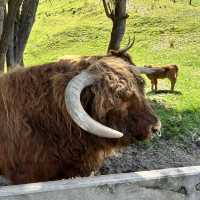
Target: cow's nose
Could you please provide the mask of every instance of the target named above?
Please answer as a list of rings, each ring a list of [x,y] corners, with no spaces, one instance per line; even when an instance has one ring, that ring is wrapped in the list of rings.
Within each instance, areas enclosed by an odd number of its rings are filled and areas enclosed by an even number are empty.
[[[156,135],[155,134],[159,136],[161,136],[161,123],[159,119],[151,128],[152,135]]]

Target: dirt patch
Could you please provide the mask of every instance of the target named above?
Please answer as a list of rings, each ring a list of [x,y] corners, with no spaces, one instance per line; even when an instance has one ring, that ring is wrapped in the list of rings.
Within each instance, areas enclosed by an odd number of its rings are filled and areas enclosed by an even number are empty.
[[[144,170],[162,169],[164,168],[179,167],[195,165],[200,165],[200,137],[196,136],[195,138],[190,137],[186,137],[178,139],[155,139],[157,140],[147,144],[143,143],[137,144],[132,145],[120,152],[116,155],[106,160],[104,166],[100,170],[98,174],[105,174],[122,173],[139,171]]]

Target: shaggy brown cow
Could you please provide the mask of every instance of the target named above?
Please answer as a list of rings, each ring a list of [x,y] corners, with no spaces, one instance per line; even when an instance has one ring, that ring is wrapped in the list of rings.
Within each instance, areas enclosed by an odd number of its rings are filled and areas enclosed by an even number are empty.
[[[157,79],[161,79],[168,78],[170,80],[171,84],[171,91],[174,91],[174,89],[178,74],[178,67],[179,66],[171,64],[173,65],[166,65],[161,67],[157,67],[150,65],[145,65],[144,67],[153,69],[154,70],[153,73],[147,74],[146,75],[151,81],[151,87],[152,91],[157,91],[157,83],[158,83]]]
[[[81,176],[87,176],[100,167],[105,157],[109,156],[113,151],[130,144],[138,140],[144,140],[150,137],[161,128],[160,122],[145,98],[144,91],[144,83],[142,79],[132,66],[130,68],[130,63],[115,55],[111,54],[98,59],[91,64],[84,61],[72,64],[72,61],[65,60],[24,69],[19,69],[4,75],[0,76],[0,108],[1,112],[0,119],[0,169],[3,175],[12,181],[13,184],[53,180]]]

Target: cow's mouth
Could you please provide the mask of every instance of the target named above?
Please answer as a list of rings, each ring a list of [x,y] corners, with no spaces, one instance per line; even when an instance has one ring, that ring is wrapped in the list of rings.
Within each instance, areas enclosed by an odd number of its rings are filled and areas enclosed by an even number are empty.
[[[161,137],[162,133],[161,135],[161,123],[159,119],[155,124],[151,125],[150,125],[147,127],[137,131],[137,134],[134,136],[136,140],[140,141],[149,140],[156,138]]]

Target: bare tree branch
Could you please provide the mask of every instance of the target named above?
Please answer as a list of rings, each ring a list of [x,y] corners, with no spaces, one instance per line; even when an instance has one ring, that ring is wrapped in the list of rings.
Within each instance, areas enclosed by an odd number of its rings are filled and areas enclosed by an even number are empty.
[[[113,15],[113,11],[111,7],[111,3],[109,1],[108,3],[108,7],[109,11],[111,14],[112,15]]]
[[[106,15],[108,18],[113,19],[112,12],[112,10],[109,4],[110,3],[105,0],[103,0],[103,4]]]

